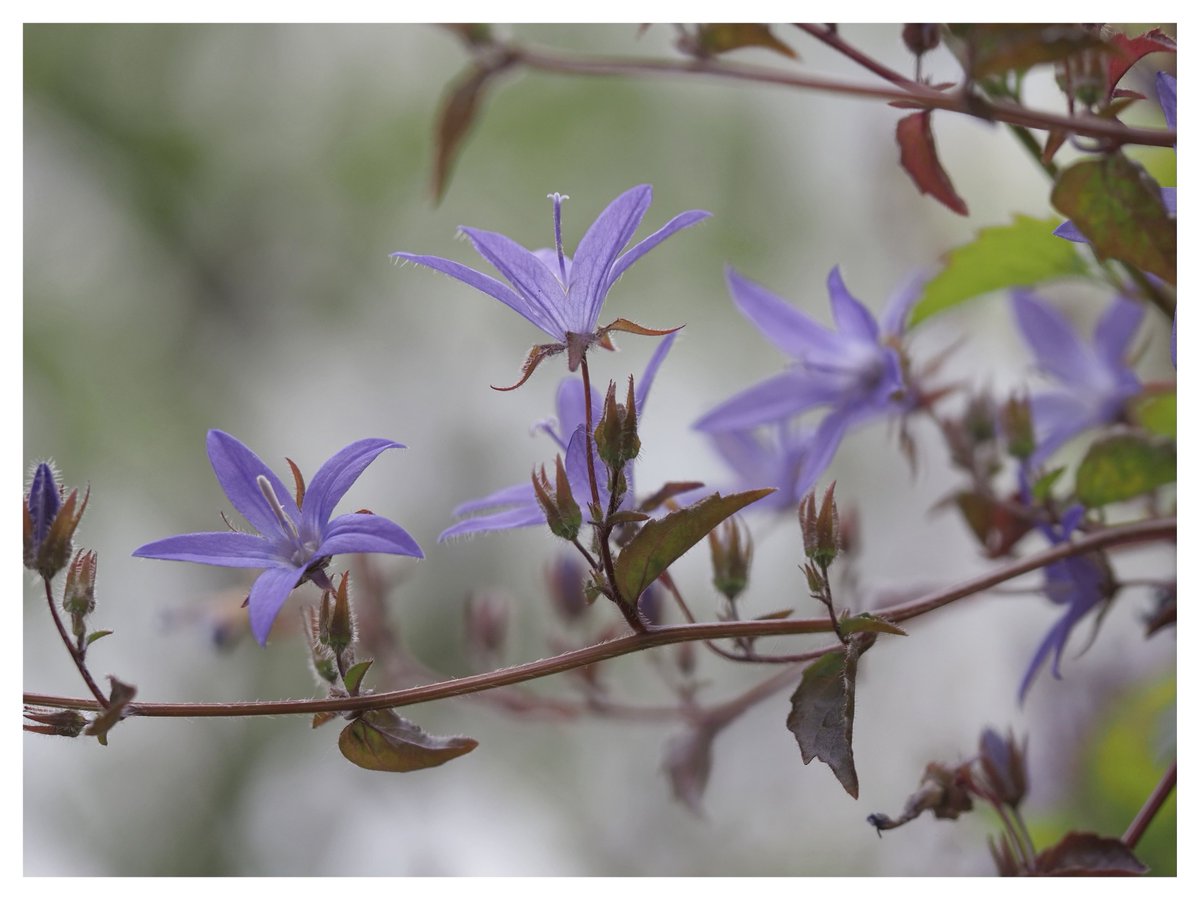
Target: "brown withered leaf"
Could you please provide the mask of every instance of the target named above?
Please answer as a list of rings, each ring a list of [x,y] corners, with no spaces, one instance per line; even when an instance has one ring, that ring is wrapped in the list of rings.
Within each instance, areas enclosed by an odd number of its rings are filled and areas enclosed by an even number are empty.
[[[1036,857],[1036,870],[1038,874],[1054,876],[1129,876],[1146,874],[1148,869],[1120,839],[1098,836],[1092,833],[1070,832],[1059,843],[1043,851]]]
[[[494,77],[513,62],[508,56],[499,56],[484,62],[476,62],[449,86],[439,112],[435,129],[434,165],[431,185],[434,203],[440,202],[448,184],[450,173],[466,137],[475,123],[484,96]]]
[[[83,733],[96,737],[101,745],[107,746],[107,734],[125,715],[125,708],[136,696],[137,690],[135,686],[126,684],[113,676],[109,676],[111,687],[108,707],[97,715],[87,727]]]
[[[493,390],[504,392],[515,390],[524,384],[532,375],[540,363],[548,358],[563,352],[565,345],[561,344],[546,344],[542,345],[536,345],[532,348],[522,366],[521,378],[513,385],[506,387],[491,386]]]
[[[868,817],[868,822],[880,832],[898,827],[914,819],[927,810],[932,811],[937,819],[957,819],[962,813],[970,811],[973,807],[972,800],[964,785],[969,782],[968,766],[964,765],[953,769],[938,763],[929,763],[926,768],[917,791],[908,797],[900,815],[894,819],[886,815],[877,813]]]
[[[667,482],[657,491],[646,499],[640,504],[639,509],[644,512],[650,512],[677,495],[704,487],[704,482]]]
[[[468,737],[440,737],[429,735],[413,723],[401,717],[392,710],[371,710],[351,722],[342,732],[339,738],[339,748],[346,758],[362,768],[379,771],[404,772],[439,766],[474,749],[479,743]]]
[[[953,186],[938,157],[930,124],[932,111],[926,110],[903,117],[897,124],[896,139],[900,149],[900,161],[921,194],[928,194],[955,213],[964,216],[968,215],[968,208]]]

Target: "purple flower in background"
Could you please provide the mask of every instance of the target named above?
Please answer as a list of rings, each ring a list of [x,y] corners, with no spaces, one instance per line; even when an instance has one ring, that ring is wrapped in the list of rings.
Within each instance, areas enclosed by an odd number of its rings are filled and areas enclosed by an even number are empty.
[[[727,488],[722,488],[722,493],[733,493],[767,487],[775,487],[776,491],[756,502],[755,507],[784,511],[795,510],[804,494],[797,491],[805,461],[812,451],[815,431],[787,422],[779,422],[775,428],[719,432],[708,435],[713,447],[737,476],[735,483]],[[697,499],[707,493],[697,491]]]
[[[796,361],[790,368],[737,394],[703,416],[693,427],[709,433],[740,431],[789,418],[819,408],[828,408],[813,437],[790,493],[802,497],[827,468],[849,427],[906,411],[914,401],[896,345],[923,282],[914,279],[889,300],[880,320],[848,292],[836,266],[827,277],[835,331],[820,325],[792,305],[729,268],[726,275],[733,300],[741,312],[773,343]]]
[[[453,260],[404,252],[393,253],[391,257],[411,261],[449,275],[505,304],[558,342],[566,345],[570,334],[593,337],[602,304],[615,282],[631,265],[671,235],[710,216],[708,212],[693,209],[676,216],[658,230],[623,253],[652,201],[651,185],[639,185],[620,195],[606,208],[584,234],[572,259],[563,253],[561,230],[561,196],[553,193],[555,248],[531,251],[502,234],[464,226],[460,228],[480,254],[509,282],[510,286]]]
[[[439,541],[472,534],[546,524],[546,514],[538,503],[531,481],[501,489],[485,497],[463,503],[454,510],[454,516],[468,516],[439,535]],[[563,455],[565,468],[574,498],[579,506],[585,509],[591,498],[587,468],[584,393],[581,379],[570,377],[561,381],[556,398],[557,422],[541,422],[536,427],[551,437]],[[640,424],[651,385],[675,338],[673,333],[661,341],[649,361],[640,381],[635,384],[635,406]],[[599,422],[603,407],[603,397],[593,388],[591,392],[592,422]],[[631,462],[625,472],[628,489],[626,504],[631,501],[634,492],[633,469]],[[607,505],[609,494],[605,477],[599,477],[598,486],[602,505]],[[593,462],[598,474],[606,471],[593,445]]]
[[[260,534],[233,531],[184,534],[149,543],[135,550],[134,556],[232,567],[265,569],[252,586],[248,600],[251,629],[258,642],[264,645],[274,620],[290,592],[306,579],[330,589],[324,568],[334,554],[380,552],[423,558],[422,550],[405,530],[384,517],[366,513],[353,513],[331,519],[332,510],[365,469],[383,450],[405,446],[386,439],[364,439],[350,444],[323,464],[307,487],[298,484],[299,505],[276,475],[246,446],[226,432],[210,430],[207,437],[207,450],[215,475],[232,504]]]
[[[1020,334],[1033,353],[1039,368],[1063,386],[1035,394],[1030,399],[1036,448],[1029,461],[1031,467],[1040,464],[1072,437],[1088,429],[1119,421],[1123,416],[1127,401],[1142,390],[1138,380],[1123,359],[1143,316],[1143,306],[1119,295],[1096,324],[1091,346],[1079,338],[1066,318],[1029,291],[1018,290],[1011,296]]]
[[[1051,672],[1055,678],[1061,679],[1060,667],[1061,657],[1073,629],[1088,613],[1111,598],[1114,592],[1113,580],[1101,557],[1093,554],[1070,557],[1046,566],[1044,590],[1048,598],[1055,604],[1066,607],[1064,614],[1047,634],[1038,648],[1023,678],[1019,691],[1019,698],[1023,701],[1037,673],[1052,654]],[[1038,527],[1053,545],[1066,543],[1083,518],[1084,510],[1083,505],[1076,505],[1067,510],[1058,526],[1042,525]]]

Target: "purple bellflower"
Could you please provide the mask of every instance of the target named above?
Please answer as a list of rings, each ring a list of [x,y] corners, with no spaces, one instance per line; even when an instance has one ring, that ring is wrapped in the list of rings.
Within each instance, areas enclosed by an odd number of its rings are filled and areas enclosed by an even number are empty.
[[[405,446],[386,439],[365,439],[349,444],[323,464],[306,489],[300,481],[295,501],[282,482],[255,453],[231,435],[212,429],[207,435],[207,452],[217,479],[232,504],[260,534],[233,531],[183,534],[146,544],[132,553],[137,557],[195,562],[210,565],[264,569],[251,588],[248,600],[251,631],[263,646],[274,621],[291,591],[307,579],[324,589],[333,589],[324,569],[334,554],[379,552],[423,558],[422,551],[406,530],[384,517],[362,512],[330,518],[334,507],[365,469],[383,450]]]
[[[815,433],[812,429],[800,427],[793,422],[781,421],[773,428],[717,432],[708,435],[712,446],[735,474],[734,484],[720,490],[725,494],[775,486],[776,491],[756,502],[754,507],[779,511],[794,511],[803,495],[796,492],[804,464],[812,450]],[[710,491],[697,491],[696,500],[705,495]]]
[[[1065,607],[1065,612],[1046,635],[1037,650],[1023,678],[1019,691],[1019,697],[1023,702],[1037,674],[1048,658],[1052,657],[1051,672],[1056,679],[1061,679],[1060,666],[1062,654],[1073,629],[1091,611],[1109,600],[1114,592],[1113,580],[1101,557],[1094,555],[1081,555],[1064,559],[1046,566],[1044,592],[1054,604]],[[1083,505],[1075,505],[1068,509],[1057,526],[1042,525],[1038,527],[1051,543],[1056,545],[1068,542],[1071,534],[1082,520],[1085,511]]]
[[[729,268],[726,275],[735,305],[768,339],[796,361],[788,369],[745,390],[714,408],[695,423],[694,428],[709,433],[740,431],[789,418],[821,407],[827,410],[811,439],[793,487],[780,492],[788,496],[803,497],[827,468],[848,429],[868,421],[905,412],[913,404],[913,393],[906,379],[902,357],[897,347],[909,312],[923,283],[914,279],[888,301],[880,320],[848,292],[836,266],[827,278],[835,330],[824,327],[781,298]]]
[[[539,359],[567,349],[570,370],[575,372],[581,355],[591,343],[605,340],[606,328],[597,333],[597,321],[606,296],[620,276],[637,260],[675,233],[708,217],[708,211],[692,210],[680,214],[622,254],[651,204],[652,186],[640,184],[615,198],[586,231],[573,258],[564,254],[561,229],[561,204],[566,197],[557,193],[549,195],[554,205],[554,248],[531,251],[502,234],[464,226],[460,228],[481,256],[508,281],[509,285],[452,260],[397,251],[391,256],[440,271],[502,302],[551,337],[556,344],[536,347],[526,366],[525,378]],[[664,333],[641,328],[641,333]]]
[[[1123,418],[1127,402],[1142,390],[1138,379],[1125,363],[1124,356],[1143,316],[1143,306],[1119,295],[1096,323],[1091,346],[1079,338],[1066,318],[1030,291],[1018,290],[1011,295],[1020,334],[1033,353],[1039,368],[1063,386],[1034,394],[1030,399],[1036,448],[1029,460],[1030,466],[1037,466],[1071,438],[1086,430],[1118,421]]]
[[[591,499],[587,462],[586,412],[582,379],[569,377],[560,381],[556,401],[557,420],[538,423],[535,427],[549,436],[563,455],[564,465],[575,501],[584,510]],[[466,535],[546,524],[546,514],[539,504],[531,482],[527,481],[504,488],[482,498],[463,503],[454,510],[454,515],[466,518],[447,529],[439,537],[439,542]],[[675,338],[674,333],[664,338],[655,350],[639,382],[635,384],[636,413],[640,424],[651,385]],[[590,397],[593,424],[599,422],[603,407],[603,398],[593,386]],[[633,466],[631,462],[624,470],[628,489],[623,507],[631,502],[634,493]],[[601,506],[607,506],[609,495],[606,477],[597,477]],[[606,471],[592,443],[593,461],[597,474]]]

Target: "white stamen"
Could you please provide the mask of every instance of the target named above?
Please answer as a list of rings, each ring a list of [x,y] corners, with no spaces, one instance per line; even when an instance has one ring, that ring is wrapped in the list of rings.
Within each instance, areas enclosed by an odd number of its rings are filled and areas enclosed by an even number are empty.
[[[289,533],[294,537],[298,537],[297,529],[285,512],[272,485],[265,475],[260,475],[256,477],[256,482],[261,492],[284,531]]]

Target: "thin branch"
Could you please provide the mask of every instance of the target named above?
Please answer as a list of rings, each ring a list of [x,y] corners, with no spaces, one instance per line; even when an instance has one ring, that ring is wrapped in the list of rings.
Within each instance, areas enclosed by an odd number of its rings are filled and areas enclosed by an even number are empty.
[[[490,672],[407,689],[350,698],[212,703],[129,703],[126,716],[165,717],[223,717],[340,712],[409,706],[529,681],[659,646],[685,642],[727,638],[829,633],[833,628],[827,619],[784,619],[690,624],[658,627],[555,656]],[[1057,561],[1107,547],[1175,538],[1176,518],[1168,517],[1117,526],[1082,536],[1076,541],[1059,544],[923,598],[882,610],[893,623],[912,619]],[[99,706],[91,700],[24,693],[25,704],[55,708],[90,710]]]
[[[108,699],[97,685],[86,666],[84,659],[84,652],[72,642],[66,631],[55,604],[50,579],[43,577],[45,593],[50,613],[59,634],[76,667],[88,688],[98,702],[101,709],[108,707]]]
[[[1132,851],[1143,836],[1146,830],[1175,788],[1177,775],[1177,761],[1173,761],[1170,767],[1129,826],[1122,838],[1122,842]]]
[[[874,74],[906,90],[910,90],[913,86],[922,87],[919,83],[888,67],[844,41],[836,31],[830,27],[804,23],[794,23],[796,27],[814,37]]]

